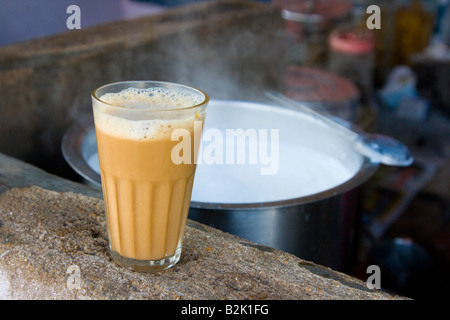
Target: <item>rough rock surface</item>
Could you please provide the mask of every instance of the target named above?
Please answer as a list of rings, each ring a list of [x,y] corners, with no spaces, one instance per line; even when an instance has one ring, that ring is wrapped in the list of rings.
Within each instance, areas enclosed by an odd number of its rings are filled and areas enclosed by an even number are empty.
[[[375,289],[367,289],[365,282],[302,259],[276,249],[258,245],[193,221],[189,221],[186,231],[182,256],[178,264],[170,269],[156,274],[136,273],[117,266],[111,260],[109,255],[103,201],[96,192],[85,186],[46,173],[28,164],[0,154],[0,298],[10,299],[212,299],[404,299]]]

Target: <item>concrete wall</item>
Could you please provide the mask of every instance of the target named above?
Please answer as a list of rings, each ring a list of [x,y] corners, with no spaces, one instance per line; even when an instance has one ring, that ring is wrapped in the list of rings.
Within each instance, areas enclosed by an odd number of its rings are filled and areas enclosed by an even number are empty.
[[[283,64],[284,43],[282,35],[283,25],[278,12],[266,4],[254,2],[216,1],[172,8],[161,14],[96,26],[23,43],[0,47],[0,151],[36,165],[48,171],[62,175],[68,169],[60,150],[62,136],[69,126],[81,116],[91,112],[90,92],[95,88],[111,81],[147,79],[178,82],[196,86],[208,92],[212,98],[257,100],[267,88],[276,89],[281,79]]]

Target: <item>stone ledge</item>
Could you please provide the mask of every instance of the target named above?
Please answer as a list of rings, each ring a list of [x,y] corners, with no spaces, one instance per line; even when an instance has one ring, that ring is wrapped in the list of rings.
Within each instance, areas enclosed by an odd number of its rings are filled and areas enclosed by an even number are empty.
[[[98,193],[86,186],[48,174],[30,165],[0,154],[0,299],[7,299],[203,299],[281,299],[285,300],[310,299],[405,299],[379,290],[369,290],[364,282],[344,274],[299,258],[279,250],[259,245],[190,220],[186,229],[183,252],[179,263],[172,268],[157,274],[136,273],[117,266],[111,261],[109,254],[103,203]]]

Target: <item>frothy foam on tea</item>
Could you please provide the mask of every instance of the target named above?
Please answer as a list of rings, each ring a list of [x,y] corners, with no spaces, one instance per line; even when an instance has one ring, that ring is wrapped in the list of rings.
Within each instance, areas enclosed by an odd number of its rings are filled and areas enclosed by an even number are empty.
[[[130,87],[117,93],[108,93],[100,97],[101,101],[114,105],[130,108],[142,109],[146,108],[155,109],[176,109],[194,106],[202,102],[202,98],[200,96],[186,92],[178,91],[162,88],[147,88],[143,89]]]
[[[203,100],[202,96],[188,92],[178,91],[162,88],[148,88],[142,89],[131,87],[123,90],[117,93],[108,93],[101,96],[100,99],[104,103],[129,109],[144,110],[168,110],[185,109],[200,104]],[[178,128],[188,128],[193,126],[193,121],[195,118],[196,114],[193,110],[192,117],[186,118],[186,114],[178,119],[164,120],[157,119],[145,120],[132,120],[105,113],[95,113],[95,119],[97,128],[111,135],[127,139],[140,140],[146,140],[166,138],[170,136],[173,131]]]

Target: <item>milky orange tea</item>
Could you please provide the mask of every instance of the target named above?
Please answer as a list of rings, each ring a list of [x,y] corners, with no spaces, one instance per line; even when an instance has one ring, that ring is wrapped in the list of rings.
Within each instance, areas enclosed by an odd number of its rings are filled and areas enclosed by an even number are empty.
[[[103,193],[107,216],[111,253],[113,260],[119,264],[137,271],[152,272],[163,270],[177,263],[181,254],[183,237],[187,219],[196,165],[194,148],[199,144],[200,135],[194,133],[195,122],[204,121],[209,96],[199,90],[179,84],[149,81],[112,83],[93,91],[92,98]],[[180,142],[172,138],[172,134],[177,128],[189,131],[190,146],[191,150],[183,150],[192,154],[192,161],[173,163],[172,150]]]

